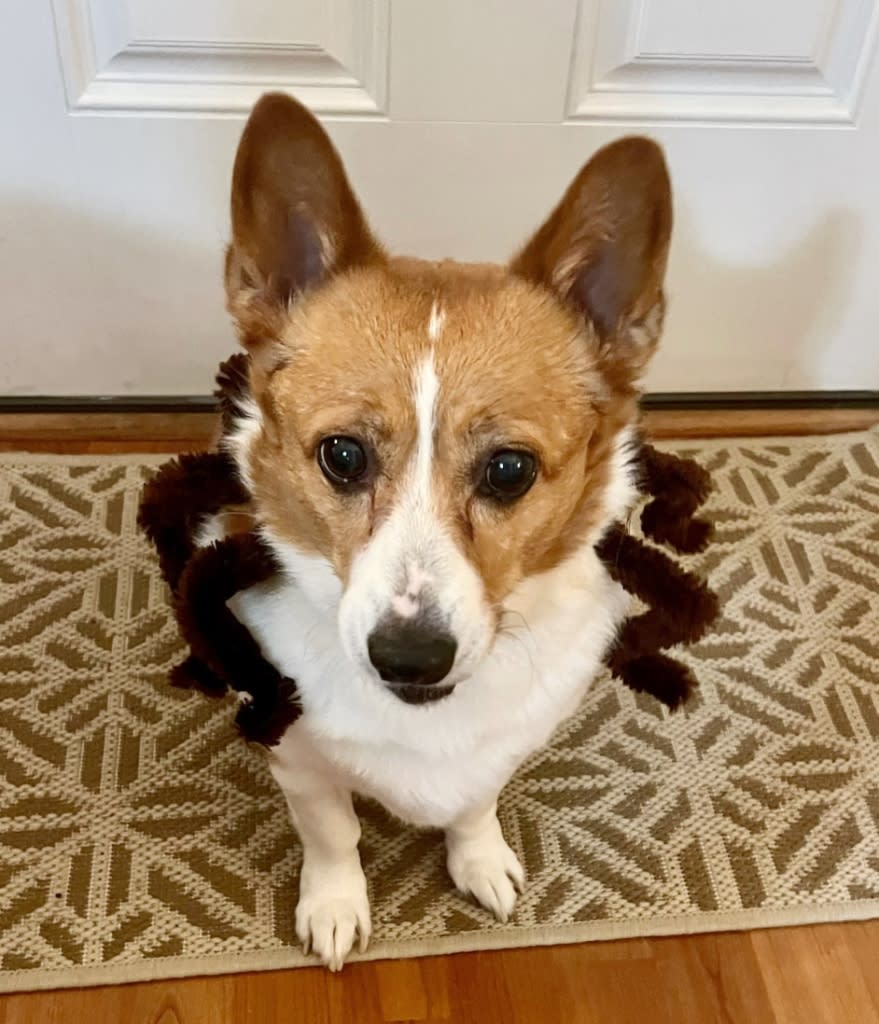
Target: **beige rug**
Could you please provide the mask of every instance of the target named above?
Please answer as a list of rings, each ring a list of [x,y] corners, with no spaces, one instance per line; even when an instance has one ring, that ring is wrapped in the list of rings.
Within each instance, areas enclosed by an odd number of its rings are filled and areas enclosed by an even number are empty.
[[[370,958],[879,916],[879,433],[846,437],[681,445],[713,470],[718,488],[711,505],[718,537],[702,561],[723,598],[725,613],[714,633],[690,653],[703,684],[699,699],[677,716],[603,678],[551,748],[523,768],[505,792],[501,809],[506,833],[531,877],[513,921],[504,927],[454,892],[444,873],[441,836],[406,829],[371,807],[364,808],[363,859],[371,887],[375,932]],[[0,985],[6,991],[302,965],[304,959],[292,943],[298,848],[284,809],[256,750],[245,747],[230,731],[231,706],[166,687],[166,672],[180,650],[153,559],[134,529],[138,487],[158,458],[2,456],[0,467]]]

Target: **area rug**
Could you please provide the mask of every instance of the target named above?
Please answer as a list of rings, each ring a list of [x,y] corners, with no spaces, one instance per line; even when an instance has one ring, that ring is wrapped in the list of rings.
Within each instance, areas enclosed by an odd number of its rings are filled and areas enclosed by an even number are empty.
[[[502,926],[452,889],[444,871],[441,835],[409,829],[364,804],[363,860],[371,889],[375,938],[366,956],[372,958],[863,918],[879,915],[879,432],[838,437],[682,444],[675,449],[695,456],[713,472],[717,487],[709,508],[718,534],[701,562],[722,597],[723,615],[712,634],[687,653],[703,685],[690,706],[675,716],[603,677],[549,749],[525,765],[503,794],[501,813],[506,835],[528,870],[529,882],[512,922]],[[0,988],[8,991],[298,966],[307,962],[294,943],[293,924],[299,849],[283,805],[259,754],[232,733],[230,704],[168,687],[165,677],[181,650],[153,557],[134,527],[139,488],[161,457],[50,457],[0,456]]]

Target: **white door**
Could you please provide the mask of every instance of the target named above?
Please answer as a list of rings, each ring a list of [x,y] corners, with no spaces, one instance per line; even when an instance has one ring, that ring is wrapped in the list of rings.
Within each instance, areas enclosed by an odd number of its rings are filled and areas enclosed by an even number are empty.
[[[219,287],[231,161],[246,111],[262,90],[286,88],[324,117],[376,228],[392,248],[426,256],[502,260],[547,211],[578,167],[597,146],[626,132],[648,132],[665,145],[676,189],[677,217],[670,276],[671,310],[664,348],[651,374],[652,390],[677,391],[879,388],[879,66],[874,60],[878,4],[872,0],[371,0],[5,0],[0,15],[0,391],[9,394],[196,394],[208,391],[214,366],[233,346]]]

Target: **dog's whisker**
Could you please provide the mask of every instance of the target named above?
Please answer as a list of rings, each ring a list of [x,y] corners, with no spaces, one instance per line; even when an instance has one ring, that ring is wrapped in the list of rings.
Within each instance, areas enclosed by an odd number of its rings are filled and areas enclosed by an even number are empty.
[[[533,652],[533,632],[526,618],[522,613],[512,609],[504,608],[501,613],[500,623],[498,627],[498,635],[510,638],[520,645],[526,656],[531,672],[529,683],[538,675],[534,661]],[[506,621],[510,619],[515,621]]]
[[[520,612],[514,609],[508,609],[504,608],[501,614],[501,623],[500,630],[507,631],[512,631],[516,629],[515,624],[504,621],[509,617],[513,617],[519,620],[519,624],[527,633],[532,634],[530,625],[524,615]]]

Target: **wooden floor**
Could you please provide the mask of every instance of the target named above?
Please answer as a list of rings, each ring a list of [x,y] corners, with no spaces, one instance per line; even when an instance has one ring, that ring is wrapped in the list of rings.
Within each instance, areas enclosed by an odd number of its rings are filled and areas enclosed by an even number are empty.
[[[372,1024],[376,1022],[450,1022],[514,1024],[715,1024],[879,1024],[879,921],[698,936],[632,940],[350,965],[337,977],[320,968],[0,997],[0,1024],[266,1024]],[[0,450],[104,452],[119,451],[175,451],[205,444],[214,429],[213,418],[204,414],[102,416],[0,416]],[[653,437],[735,436],[865,429],[879,422],[879,410],[804,411],[793,412],[657,413],[647,419]]]
[[[5,1024],[228,1024],[372,1024],[376,1022],[461,1022],[467,1024],[728,1024],[871,1024],[879,1020],[879,921],[697,937],[638,940],[348,965],[339,976],[318,968],[144,984],[0,998],[0,1020]]]

